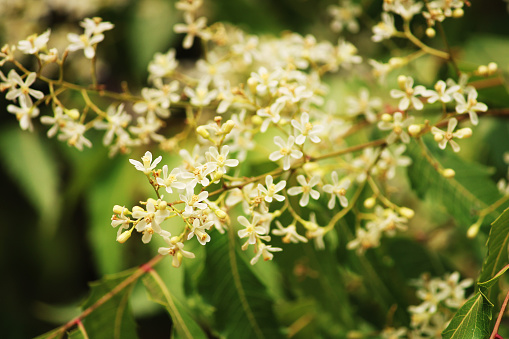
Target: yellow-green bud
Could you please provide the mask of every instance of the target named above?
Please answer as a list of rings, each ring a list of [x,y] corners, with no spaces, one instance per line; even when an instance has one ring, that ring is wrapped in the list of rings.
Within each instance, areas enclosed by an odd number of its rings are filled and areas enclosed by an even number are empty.
[[[117,241],[120,243],[125,243],[130,237],[132,232],[130,229],[129,231],[125,231],[122,233],[117,237]]]
[[[415,214],[414,210],[411,209],[406,207],[402,207],[399,209],[399,213],[404,217],[408,219],[409,219],[413,218]]]
[[[219,180],[223,177],[223,173],[221,171],[217,171],[214,173],[213,180],[211,181],[215,182]]]
[[[223,127],[225,134],[226,134],[230,133],[233,128],[234,128],[235,124],[232,120],[228,120],[223,126],[225,127]]]
[[[167,202],[163,200],[163,201],[160,202],[158,208],[160,210],[165,210],[167,207]]]
[[[437,142],[439,142],[443,140],[444,139],[444,135],[440,133],[436,133],[435,135],[434,133],[434,140]]]
[[[144,212],[144,209],[142,207],[138,206],[134,206],[133,209],[133,213],[136,212]]]
[[[220,209],[215,209],[217,210],[214,210],[215,215],[220,219],[225,219],[227,217],[227,213],[224,211]]]
[[[443,177],[448,178],[453,178],[455,175],[455,171],[453,169],[449,168],[445,169],[442,172]]]
[[[80,115],[79,111],[76,109],[69,109],[71,110],[66,109],[64,110],[65,114],[66,114],[74,120],[75,120],[79,119]]]
[[[418,136],[422,129],[420,125],[414,124],[413,124],[408,127],[408,131],[411,136]]]
[[[430,38],[431,38],[435,37],[436,33],[436,32],[432,27],[428,27],[426,30],[426,35]]]
[[[181,252],[179,251],[175,254],[174,259],[172,262],[172,266],[176,268],[180,267],[180,266],[182,262],[183,256]]]
[[[476,73],[481,76],[486,76],[488,73],[488,67],[484,65],[480,65],[477,70]]]
[[[371,198],[366,199],[363,204],[365,208],[370,209],[374,207],[376,203],[376,199],[373,197],[369,197]]]
[[[113,208],[113,213],[118,214],[126,213],[129,211],[124,207],[119,205],[115,205]]]
[[[388,64],[393,68],[401,67],[402,66],[406,64],[405,59],[404,59],[400,57],[393,57],[389,59]]]
[[[473,132],[472,132],[471,128],[470,128],[466,127],[468,128],[463,128],[459,130],[455,133],[457,137],[458,138],[462,139],[463,138],[467,138],[471,137]]]
[[[387,122],[391,122],[393,119],[392,115],[388,114],[389,113],[384,113],[383,115],[382,113],[381,119],[382,121]]]
[[[261,117],[257,115],[253,116],[252,116],[251,120],[254,125],[261,125],[263,121]]]
[[[495,73],[498,69],[498,65],[494,62],[490,62],[487,67],[488,67],[488,75],[491,75]]]
[[[210,136],[209,132],[207,130],[204,126],[199,126],[196,128],[196,132],[201,136],[206,139],[208,139]]]
[[[457,8],[453,11],[452,15],[454,18],[458,18],[463,17],[464,13],[463,9],[459,8]]]
[[[248,86],[248,87],[253,94],[255,94],[258,92],[256,91],[257,81],[253,78],[249,78],[247,82]]]
[[[397,79],[398,85],[401,90],[405,90],[405,86],[407,78],[405,75],[399,75]]]
[[[155,206],[157,205],[157,201],[156,200],[152,198],[148,198],[147,203],[151,203]]]
[[[480,225],[482,225],[478,222],[476,222],[476,223],[470,226],[467,232],[467,237],[470,238],[475,238],[477,235],[480,229]]]

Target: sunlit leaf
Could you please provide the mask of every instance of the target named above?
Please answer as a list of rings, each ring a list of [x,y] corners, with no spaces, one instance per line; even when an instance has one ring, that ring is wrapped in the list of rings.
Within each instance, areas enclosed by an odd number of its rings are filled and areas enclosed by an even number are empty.
[[[457,312],[446,329],[442,333],[443,339],[462,339],[466,338],[473,339],[482,339],[487,337],[490,333],[491,310],[492,306],[482,293],[478,292],[465,303]]]
[[[164,306],[170,314],[173,324],[175,327],[178,334],[181,338],[191,339],[196,338],[207,338],[207,336],[185,308],[180,302],[180,301],[173,296],[159,275],[153,271],[143,278],[143,282],[152,300]]]
[[[264,286],[250,270],[247,263],[235,252],[238,245],[234,243],[234,234],[215,237],[206,247],[207,253],[205,270],[202,276],[200,290],[205,299],[216,308],[215,318],[218,331],[227,338],[273,338],[282,337],[272,308],[273,304]]]
[[[479,281],[485,283],[484,287],[489,288],[494,284],[493,278],[497,278],[500,276],[495,276],[503,267],[509,263],[508,256],[509,232],[509,207],[493,222],[490,232],[487,245],[488,247],[488,254],[483,266]]]

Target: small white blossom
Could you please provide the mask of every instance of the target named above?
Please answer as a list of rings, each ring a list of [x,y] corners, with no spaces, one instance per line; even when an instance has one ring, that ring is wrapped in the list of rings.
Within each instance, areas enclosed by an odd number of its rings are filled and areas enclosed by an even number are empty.
[[[327,184],[323,186],[323,190],[327,193],[331,194],[331,197],[328,203],[328,208],[332,210],[335,206],[336,197],[337,197],[342,207],[348,207],[348,200],[346,197],[346,191],[349,187],[351,183],[350,179],[345,179],[340,182],[339,183],[337,171],[333,171],[331,175],[332,180],[334,184]]]
[[[373,34],[371,38],[373,41],[378,42],[382,41],[382,40],[391,38],[397,31],[394,25],[394,17],[390,14],[386,12],[382,12],[382,21],[380,22],[372,28]]]
[[[152,154],[150,151],[146,151],[145,155],[141,158],[143,162],[143,163],[133,159],[129,159],[129,162],[133,165],[134,165],[136,169],[148,175],[157,165],[162,159],[162,156],[157,157],[152,163]]]
[[[316,200],[320,197],[320,193],[312,188],[317,185],[321,180],[319,175],[313,176],[308,183],[304,175],[298,175],[297,180],[301,186],[296,186],[292,187],[287,190],[288,194],[292,196],[297,195],[302,193],[302,196],[298,204],[303,207],[309,203],[309,196]]]
[[[29,73],[24,81],[23,80],[20,75],[17,74],[15,70],[11,70],[8,75],[8,82],[12,85],[9,90],[5,97],[9,100],[15,100],[17,97],[20,100],[24,100],[27,106],[31,106],[32,102],[31,96],[37,99],[42,99],[44,96],[43,92],[29,88],[35,81],[38,75],[34,72]]]
[[[104,34],[90,35],[85,33],[80,35],[73,33],[68,33],[67,37],[71,44],[66,48],[70,51],[76,51],[82,49],[84,50],[85,57],[92,60],[95,56],[95,48],[98,43],[104,40]]]
[[[457,85],[447,88],[446,84],[443,80],[439,80],[434,87],[435,90],[426,90],[422,95],[427,98],[428,103],[433,103],[439,101],[443,103],[447,103],[451,101],[453,93],[455,93],[459,90],[459,86]]]
[[[26,54],[36,54],[40,51],[44,51],[47,47],[47,43],[49,40],[50,32],[50,28],[42,34],[38,36],[35,34],[30,36],[25,40],[19,41],[18,46],[18,50]]]
[[[393,114],[392,121],[387,121],[383,120],[378,123],[378,128],[382,130],[392,130],[386,140],[388,144],[394,143],[398,138],[404,143],[410,143],[410,137],[407,132],[407,128],[414,122],[415,119],[412,115],[403,120],[403,115],[400,111]]]
[[[216,170],[222,173],[226,173],[226,167],[235,167],[239,164],[239,160],[235,159],[226,159],[229,152],[229,145],[224,145],[221,149],[221,153],[218,152],[217,147],[211,146],[206,154],[207,161],[212,164],[216,166]]]
[[[107,111],[107,122],[101,121],[96,122],[94,126],[98,129],[108,129],[103,138],[103,145],[110,145],[112,141],[115,134],[121,134],[130,122],[132,118],[124,109],[124,104],[120,104],[115,110],[115,106],[110,106]]]
[[[285,243],[295,243],[302,242],[307,243],[308,239],[305,237],[297,233],[296,228],[294,224],[292,224],[286,227],[283,227],[280,221],[276,221],[276,226],[279,228],[277,229],[272,230],[272,233],[279,236],[283,236],[282,240],[284,244]]]
[[[191,105],[198,107],[202,107],[206,106],[210,104],[212,100],[216,99],[219,90],[215,89],[209,91],[208,86],[209,86],[210,78],[206,77],[199,82],[198,86],[194,89],[187,87],[184,88],[184,93],[189,97]]]
[[[471,121],[473,125],[477,125],[479,121],[478,120],[477,112],[486,112],[488,108],[486,104],[477,101],[477,92],[475,89],[468,92],[467,101],[462,94],[456,92],[453,96],[457,103],[456,108],[456,112],[459,114],[464,114],[468,113]]]
[[[373,122],[377,120],[376,111],[382,107],[382,100],[377,97],[370,98],[369,92],[367,88],[362,88],[359,92],[359,97],[347,97],[346,100],[347,106],[346,113],[352,116],[355,116],[363,114],[368,122]]]
[[[170,239],[168,235],[168,237],[163,237],[164,241],[171,247],[160,247],[157,252],[162,255],[173,255],[172,266],[175,267],[180,267],[181,263],[183,257],[190,258],[195,258],[195,254],[191,252],[183,250],[184,246],[183,242],[178,241],[177,236]],[[177,255],[180,253],[182,256]]]
[[[238,231],[239,238],[243,238],[248,237],[247,244],[255,245],[259,236],[266,234],[266,229],[259,225],[260,215],[254,215],[250,223],[247,218],[243,216],[239,216],[237,219],[240,224],[245,227],[245,228]]]
[[[407,76],[404,82],[404,86],[402,90],[392,89],[390,92],[391,97],[396,98],[401,98],[399,103],[398,108],[403,111],[407,110],[411,105],[417,110],[423,110],[423,103],[416,97],[419,95],[423,95],[426,91],[425,87],[420,85],[413,87],[414,82],[413,77]]]
[[[283,195],[275,194],[278,192],[283,189],[286,185],[286,181],[285,180],[281,180],[278,184],[273,184],[273,178],[271,175],[267,175],[265,179],[266,185],[266,187],[260,184],[259,183],[257,187],[260,192],[264,198],[265,201],[271,203],[273,198],[274,199],[278,201],[282,201],[285,199]]]
[[[79,150],[83,150],[83,146],[92,147],[92,142],[83,135],[87,131],[86,126],[81,123],[71,120],[66,123],[66,125],[61,128],[61,134],[58,135],[58,139],[61,141],[67,141],[68,145],[75,147]]]
[[[273,256],[272,252],[277,252],[282,251],[282,249],[277,247],[272,247],[272,245],[266,245],[263,243],[261,243],[255,256],[251,259],[250,264],[252,265],[256,264],[260,257],[261,256],[262,256],[264,261],[272,260]]]
[[[323,126],[319,125],[314,125],[309,122],[309,114],[306,112],[302,112],[300,122],[294,119],[290,121],[294,128],[301,133],[296,137],[295,142],[298,145],[302,145],[305,141],[308,136],[313,143],[318,143],[322,140],[317,136],[323,131]]]
[[[175,49],[170,49],[166,54],[158,53],[155,54],[153,60],[149,63],[148,68],[149,73],[151,78],[160,78],[170,76],[174,73],[178,65],[178,61],[175,58]]]
[[[187,214],[191,214],[194,210],[195,208],[201,210],[207,208],[207,204],[203,202],[207,199],[208,195],[208,191],[203,191],[196,195],[194,193],[190,188],[190,186],[189,185],[186,189],[186,194],[180,194],[180,199],[186,204],[185,209],[185,213]]]
[[[162,168],[163,173],[163,177],[157,177],[157,184],[161,186],[165,187],[166,192],[173,193],[172,187],[182,190],[186,189],[186,184],[177,180],[181,180],[181,171],[179,168],[175,168],[168,174],[168,166],[164,165]]]
[[[286,143],[280,136],[274,136],[274,143],[281,148],[274,152],[269,155],[269,159],[272,161],[277,161],[283,157],[283,170],[289,170],[291,166],[291,158],[298,159],[302,158],[303,154],[300,150],[292,149],[295,142],[295,137],[290,135]]]
[[[201,224],[200,219],[196,218],[193,222],[191,229],[191,231],[188,235],[187,240],[189,240],[195,235],[200,244],[204,245],[211,240],[210,235],[206,232],[204,231],[209,229],[213,226],[214,222],[213,221],[209,221],[205,223]]]
[[[36,106],[28,105],[25,100],[19,100],[20,106],[12,105],[7,105],[7,111],[13,114],[15,114],[18,121],[22,130],[26,130],[33,131],[33,125],[31,119],[37,117],[39,114],[39,110]]]
[[[277,124],[280,120],[280,113],[282,109],[286,106],[284,101],[277,101],[267,107],[262,108],[257,110],[256,114],[261,117],[265,117],[266,118],[262,123],[260,130],[263,134],[268,128],[270,122]]]
[[[183,46],[186,50],[192,47],[194,40],[196,36],[206,40],[210,38],[209,33],[205,31],[206,27],[207,19],[206,17],[201,17],[195,20],[193,14],[189,12],[184,12],[184,19],[187,24],[174,24],[174,33],[187,33],[183,41]]]
[[[458,122],[456,118],[451,118],[448,122],[447,132],[441,130],[434,126],[432,127],[431,131],[434,135],[434,137],[438,144],[441,149],[445,149],[448,143],[450,144],[454,152],[460,152],[460,146],[452,138],[456,138],[460,139],[471,136],[472,132],[470,128],[464,128],[454,132]]]

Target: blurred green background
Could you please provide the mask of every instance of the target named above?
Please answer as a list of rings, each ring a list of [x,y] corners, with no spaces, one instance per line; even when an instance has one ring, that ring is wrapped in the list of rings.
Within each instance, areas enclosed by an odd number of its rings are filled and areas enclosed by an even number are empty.
[[[80,152],[46,136],[46,127],[36,124],[34,133],[21,131],[15,118],[5,110],[7,103],[1,96],[0,135],[0,177],[2,190],[1,223],[4,233],[0,240],[1,297],[0,326],[3,338],[23,338],[36,336],[56,327],[77,314],[79,305],[89,293],[88,282],[143,263],[155,254],[155,247],[148,247],[134,241],[121,245],[115,241],[116,230],[109,225],[113,204],[131,206],[151,193],[143,178],[128,162],[128,158],[138,158],[146,149],[134,150],[131,155],[109,158],[99,135],[90,135],[95,148]],[[179,60],[196,59],[200,52],[196,47],[186,52],[179,47],[182,37],[173,34],[172,25],[180,20],[173,1],[157,0],[126,1],[117,1],[89,13],[115,24],[115,30],[105,33],[106,39],[98,48],[103,63],[100,79],[110,90],[119,90],[121,81],[127,81],[134,93],[146,84],[147,66],[155,52],[164,52],[175,46]],[[205,2],[205,10],[210,22],[228,21],[254,34],[265,33],[278,34],[285,30],[314,34],[320,39],[330,39],[334,42],[338,39],[328,28],[327,6],[338,2],[306,0],[218,0]],[[495,61],[503,71],[509,71],[509,18],[504,1],[473,1],[471,8],[465,8],[465,18],[458,20],[450,20],[443,25],[452,45],[464,47],[458,52],[466,62],[463,66],[468,69],[473,63]],[[81,17],[48,7],[41,17],[34,16],[28,9],[35,1],[25,1],[24,7],[10,11],[0,8],[3,25],[0,41],[13,44],[32,33],[42,33],[48,26],[53,28],[52,34],[57,35],[71,27],[76,30]],[[495,169],[492,177],[496,180],[506,173],[500,157],[508,145],[509,125],[498,121],[487,125],[482,133],[486,136],[484,144],[472,144],[468,156]],[[140,338],[166,338],[170,336],[170,319],[160,308],[148,305],[140,294],[137,310]],[[363,29],[359,35],[346,34],[346,38],[358,46],[361,54],[386,59],[389,51],[368,41],[371,33],[369,26],[377,22],[382,1],[363,1],[363,10],[373,19],[362,22]],[[482,94],[495,106],[507,107],[508,101],[495,90]],[[153,148],[154,155],[164,155],[165,163],[171,163],[171,156]],[[490,135],[505,135],[505,142],[497,138],[489,141]],[[404,251],[404,242],[393,248]],[[19,37],[28,27],[34,29]]]

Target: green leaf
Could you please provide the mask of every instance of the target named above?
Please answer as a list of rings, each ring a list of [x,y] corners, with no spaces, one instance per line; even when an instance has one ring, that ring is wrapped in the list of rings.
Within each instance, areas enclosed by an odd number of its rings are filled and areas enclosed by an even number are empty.
[[[227,235],[215,237],[206,247],[207,254],[205,270],[201,278],[200,292],[207,301],[216,308],[215,317],[216,327],[224,337],[240,339],[247,338],[277,338],[282,336],[273,311],[273,303],[261,281],[253,274],[248,265],[237,253],[238,244],[235,243],[235,233],[231,229]]]
[[[492,306],[486,298],[481,292],[477,292],[474,296],[469,299],[457,312],[446,329],[442,333],[443,339],[462,339],[466,338],[473,339],[479,339],[486,338],[490,333],[491,310]]]
[[[207,338],[207,336],[196,322],[190,315],[182,303],[172,295],[159,275],[154,271],[150,271],[148,276],[143,277],[143,282],[152,300],[162,305],[166,308],[170,315],[178,335],[182,338],[192,339],[195,338]]]
[[[60,212],[57,163],[44,142],[38,138],[36,134],[23,131],[18,128],[12,128],[12,126],[6,126],[0,133],[0,155],[6,170],[10,175],[14,182],[18,185],[34,208],[38,211],[40,218],[40,224],[44,229],[44,234],[50,236],[55,232]]]
[[[493,222],[490,232],[487,244],[488,248],[488,254],[482,268],[481,274],[478,280],[486,284],[482,287],[490,288],[496,281],[500,274],[499,274],[503,267],[509,263],[508,256],[509,232],[509,207]]]
[[[467,227],[471,225],[477,221],[479,211],[497,200],[500,196],[495,184],[490,178],[491,172],[488,168],[476,163],[469,163],[459,157],[449,150],[441,151],[433,140],[425,139],[427,147],[436,159],[441,163],[444,168],[452,168],[456,173],[454,178],[445,178],[441,175],[437,171],[422,154],[422,150],[416,142],[410,143],[407,149],[407,153],[412,159],[412,165],[408,167],[408,175],[412,186],[420,197],[428,196],[439,206],[443,206],[455,219],[458,224]],[[484,224],[490,223],[493,219],[491,214],[484,219]]]
[[[104,339],[137,338],[136,325],[134,318],[131,313],[128,301],[134,284],[131,284],[115,295],[88,315],[82,322],[89,338],[99,339],[104,338]],[[105,295],[113,290],[117,285],[133,274],[134,268],[114,275],[110,275],[97,282],[90,283],[91,289],[91,293],[89,297],[82,306],[83,310],[88,308]],[[70,334],[69,338],[82,338],[83,334],[78,328]]]

